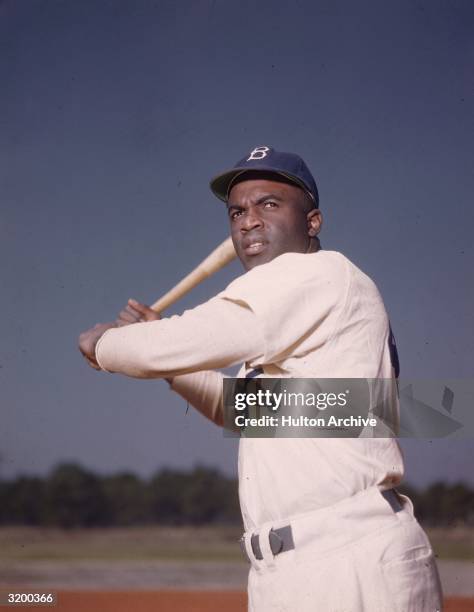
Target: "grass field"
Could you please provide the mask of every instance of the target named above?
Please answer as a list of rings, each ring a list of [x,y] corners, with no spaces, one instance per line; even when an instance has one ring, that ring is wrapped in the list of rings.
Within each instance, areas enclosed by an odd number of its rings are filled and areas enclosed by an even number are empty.
[[[426,529],[437,558],[443,559],[474,560],[474,528],[459,527],[448,529]]]
[[[66,530],[48,528],[0,527],[0,559],[25,560],[45,559],[49,560],[162,560],[191,561],[195,560],[216,561],[242,561],[242,556],[237,543],[242,531],[237,527],[202,527],[198,528],[184,527],[177,528],[153,527],[72,529]]]
[[[212,561],[242,561],[242,556],[237,543],[242,531],[237,527],[201,527],[197,528],[185,527],[176,528],[160,527],[150,527],[83,529],[66,530],[47,528],[3,527],[0,531],[0,560],[137,560]],[[459,527],[451,529],[433,529],[427,531],[438,559],[474,560],[474,528]]]

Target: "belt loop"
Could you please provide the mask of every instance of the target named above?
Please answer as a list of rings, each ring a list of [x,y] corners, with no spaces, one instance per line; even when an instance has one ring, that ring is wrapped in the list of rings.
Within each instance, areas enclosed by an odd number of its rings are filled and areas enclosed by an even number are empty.
[[[407,515],[411,517],[414,517],[414,507],[412,502],[410,498],[405,495],[400,493],[394,489],[394,491],[397,496],[402,507],[402,509],[406,512],[402,512],[398,515]]]
[[[394,489],[385,490],[381,491],[381,494],[390,506],[393,512],[396,513],[400,512],[403,508],[401,503]]]
[[[267,525],[260,530],[259,537],[259,541],[260,547],[263,557],[263,561],[269,570],[273,570],[275,567],[275,563],[273,551],[271,550],[269,534],[272,529],[272,525]]]
[[[261,570],[260,563],[256,558],[253,552],[251,544],[251,540],[252,532],[245,532],[242,537],[246,553],[249,560],[254,569],[260,572]]]

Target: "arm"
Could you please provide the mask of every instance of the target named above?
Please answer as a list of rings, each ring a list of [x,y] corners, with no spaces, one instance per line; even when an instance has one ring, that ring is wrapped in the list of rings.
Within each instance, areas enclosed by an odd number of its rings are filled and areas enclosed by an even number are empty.
[[[108,329],[97,342],[95,348],[95,358],[101,369],[138,378],[168,378],[199,371],[227,367],[243,361],[258,359],[263,353],[263,341],[256,317],[248,307],[220,298],[213,298],[207,302],[178,316],[156,321],[145,322]]]
[[[115,323],[100,325],[80,335],[80,349],[90,365],[96,368],[142,378],[166,378],[173,389],[205,416],[218,425],[223,425],[222,386],[223,376],[219,373],[207,370],[213,367],[225,367],[234,363],[256,358],[263,351],[259,328],[253,314],[248,308],[223,299],[215,299],[178,317],[159,321],[159,315],[147,307],[131,299]],[[109,335],[103,336],[106,330],[110,330]]]
[[[223,426],[223,399],[222,394],[224,377],[221,373],[213,371],[204,371],[193,373],[174,377],[170,382],[171,389],[176,392],[207,418],[219,426]]]

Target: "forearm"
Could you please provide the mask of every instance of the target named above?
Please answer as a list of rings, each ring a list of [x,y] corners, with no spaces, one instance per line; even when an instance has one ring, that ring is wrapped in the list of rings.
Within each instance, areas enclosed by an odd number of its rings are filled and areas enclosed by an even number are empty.
[[[219,426],[223,426],[223,380],[224,376],[221,373],[213,371],[204,371],[185,375],[177,376],[169,381],[171,389],[176,392],[207,418]]]
[[[258,323],[252,311],[245,307],[219,298],[215,298],[206,303],[181,315],[158,321],[139,323],[108,330],[99,340],[96,346],[96,359],[102,369],[138,378],[169,378],[198,371],[224,368],[240,362],[258,358],[262,354],[263,341]]]

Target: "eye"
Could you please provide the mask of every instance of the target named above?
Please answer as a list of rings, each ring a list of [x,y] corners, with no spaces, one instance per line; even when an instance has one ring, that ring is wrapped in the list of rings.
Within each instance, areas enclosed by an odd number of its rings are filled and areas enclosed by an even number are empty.
[[[234,210],[234,211],[229,214],[231,220],[234,220],[243,213],[242,212],[241,210]]]
[[[264,208],[272,208],[277,207],[277,204],[275,202],[271,201],[266,201],[264,204]]]

